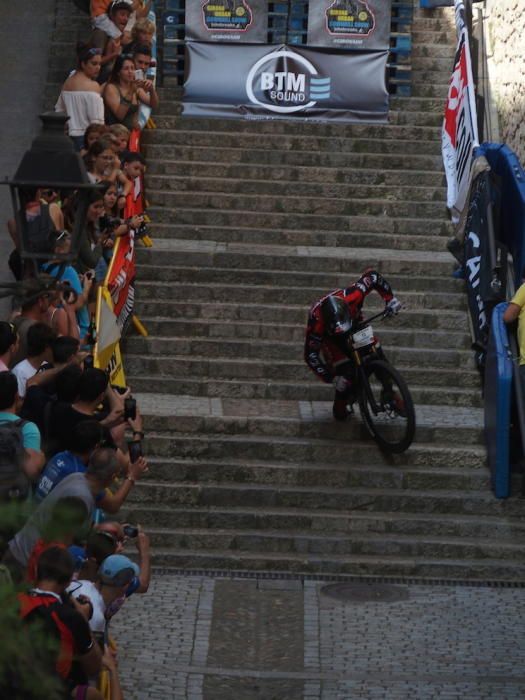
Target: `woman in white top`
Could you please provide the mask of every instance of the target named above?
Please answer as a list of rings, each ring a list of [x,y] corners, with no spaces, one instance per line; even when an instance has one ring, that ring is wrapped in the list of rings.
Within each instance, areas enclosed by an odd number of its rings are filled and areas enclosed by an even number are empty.
[[[80,151],[84,144],[84,133],[88,126],[93,123],[104,124],[104,104],[101,94],[101,86],[96,82],[101,66],[101,50],[80,43],[77,47],[78,64],[76,70],[72,72],[63,85],[61,93],[55,107],[55,111],[66,112],[69,117],[68,127],[70,136],[74,142],[76,150]]]

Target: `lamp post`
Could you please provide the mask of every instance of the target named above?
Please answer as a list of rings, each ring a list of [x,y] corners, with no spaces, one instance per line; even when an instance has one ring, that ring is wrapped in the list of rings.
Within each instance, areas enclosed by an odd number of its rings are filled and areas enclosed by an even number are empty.
[[[71,262],[77,257],[87,209],[86,194],[96,186],[90,182],[81,156],[74,150],[73,143],[65,133],[65,125],[68,119],[65,113],[48,112],[40,115],[42,127],[41,133],[35,138],[30,148],[24,155],[12,180],[6,180],[3,184],[9,185],[19,242],[19,252],[22,260],[31,260],[37,274],[39,264],[51,258],[64,263]],[[46,237],[45,232],[38,231],[38,227],[30,226],[25,211],[25,206],[32,193],[41,188],[74,191],[78,191],[78,204],[75,212],[73,229],[71,232],[71,252],[61,254],[55,253],[51,239]]]

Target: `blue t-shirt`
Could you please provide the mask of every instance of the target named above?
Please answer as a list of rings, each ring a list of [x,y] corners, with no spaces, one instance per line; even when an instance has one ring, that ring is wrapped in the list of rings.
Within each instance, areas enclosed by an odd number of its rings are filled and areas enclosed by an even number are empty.
[[[23,447],[27,449],[41,450],[41,438],[39,430],[35,423],[27,421],[22,428]],[[12,422],[20,420],[20,417],[12,413],[0,412],[0,423],[8,421]]]
[[[86,465],[81,461],[79,457],[69,451],[63,451],[53,456],[46,465],[44,470],[41,475],[37,488],[34,494],[34,500],[38,502],[42,501],[53,489],[56,485],[66,477],[74,473],[86,473]]]
[[[78,273],[72,265],[65,265],[59,280],[69,282],[72,289],[78,294],[82,294],[83,290]],[[80,337],[83,338],[88,332],[90,321],[87,305],[85,305],[76,311],[76,316],[80,331]],[[60,270],[60,265],[48,263],[41,266],[43,270],[56,278]]]

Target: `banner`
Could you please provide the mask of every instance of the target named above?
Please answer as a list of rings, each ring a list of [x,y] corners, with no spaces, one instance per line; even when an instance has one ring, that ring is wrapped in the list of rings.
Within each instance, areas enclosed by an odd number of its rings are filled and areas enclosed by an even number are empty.
[[[475,89],[473,80],[469,39],[465,18],[465,8],[462,0],[456,0],[456,21],[458,41],[453,72],[449,86],[442,131],[442,152],[447,181],[447,205],[451,211],[453,221],[457,222],[466,202],[470,178],[473,150],[478,146],[477,119],[475,101]]]
[[[187,78],[184,86],[183,115],[194,116],[239,117],[247,118],[332,120],[346,122],[386,122],[388,114],[388,94],[385,81],[385,71],[388,52],[340,51],[281,45],[246,45],[242,46],[187,42]]]
[[[507,253],[506,248],[496,240],[495,259],[491,260],[489,233],[489,209],[493,207],[493,201],[497,192],[492,188],[490,172],[485,170],[478,175],[472,184],[465,230],[464,249],[468,304],[474,345],[479,354],[477,356],[478,365],[482,365],[488,341],[490,317],[493,307],[505,298],[506,287]],[[498,273],[496,267],[500,268]]]
[[[309,46],[320,46],[336,48],[378,50],[385,50],[389,48],[390,42],[391,18],[391,0],[310,0],[309,4],[308,27],[308,37],[307,42]]]
[[[126,384],[119,344],[121,334],[114,311],[111,297],[106,287],[102,286],[98,288],[96,325],[97,329],[97,338],[94,350],[94,366],[110,373],[110,384],[126,388]]]
[[[206,2],[199,0],[188,0],[186,4],[185,19],[185,37],[187,41],[254,43],[266,43],[268,31],[268,0],[213,0]]]

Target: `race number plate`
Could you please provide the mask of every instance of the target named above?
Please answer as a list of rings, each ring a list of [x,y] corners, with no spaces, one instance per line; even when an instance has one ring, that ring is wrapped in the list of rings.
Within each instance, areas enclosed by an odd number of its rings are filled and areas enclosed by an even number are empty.
[[[352,335],[352,340],[354,348],[359,348],[364,347],[373,343],[374,337],[373,330],[371,326],[367,326],[356,333]]]

